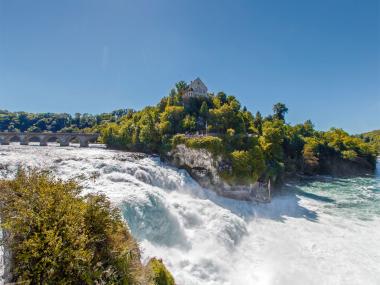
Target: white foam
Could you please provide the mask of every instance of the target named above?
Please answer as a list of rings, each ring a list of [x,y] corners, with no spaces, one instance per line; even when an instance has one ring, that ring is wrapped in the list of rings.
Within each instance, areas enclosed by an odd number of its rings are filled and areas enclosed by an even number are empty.
[[[0,147],[0,176],[11,177],[19,164],[48,168],[64,179],[81,176],[89,179],[83,183],[85,191],[106,193],[122,210],[134,235],[141,241],[144,261],[153,256],[161,257],[173,273],[178,283],[184,285],[196,284],[215,285],[276,284],[380,284],[380,254],[380,219],[375,214],[371,219],[361,220],[352,215],[334,214],[339,209],[332,209],[329,213],[327,202],[291,192],[275,198],[271,204],[259,205],[252,203],[235,201],[219,197],[212,192],[199,187],[185,172],[167,166],[155,158],[136,159],[132,154],[98,148],[63,148],[52,146],[47,147],[10,145]],[[339,194],[333,198],[339,199]]]

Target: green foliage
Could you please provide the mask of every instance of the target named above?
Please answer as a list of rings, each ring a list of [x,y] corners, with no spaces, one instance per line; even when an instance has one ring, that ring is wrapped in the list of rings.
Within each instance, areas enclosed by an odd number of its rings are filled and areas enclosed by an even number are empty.
[[[257,181],[262,175],[265,169],[265,161],[263,153],[259,146],[254,146],[251,150],[247,151],[241,150],[236,150],[231,153],[232,169],[233,178],[235,181],[235,183],[253,183]]]
[[[380,155],[380,130],[375,130],[375,131],[364,133],[358,136],[364,141],[364,142],[370,144],[372,148],[376,150],[378,155],[379,153]]]
[[[351,155],[354,152],[362,156],[370,156],[374,154],[375,150],[368,144],[364,142],[360,139],[356,137],[351,136],[347,133],[341,129],[337,129],[333,128],[331,130],[323,134],[323,139],[327,142],[327,146],[335,150],[336,152],[341,153],[344,151],[351,151]]]
[[[319,143],[317,139],[313,138],[305,138],[305,142],[302,153],[306,172],[309,173],[313,173],[319,166],[319,157],[318,159],[319,153],[318,151],[319,147]]]
[[[274,118],[280,120],[285,120],[285,115],[288,111],[288,108],[284,105],[286,104],[280,103],[278,103],[273,106]]]
[[[156,258],[151,258],[147,265],[147,267],[151,269],[152,274],[152,278],[155,285],[175,285],[175,283],[174,279],[171,274],[165,267],[161,260]]]
[[[127,109],[120,109],[109,113],[104,113],[97,115],[92,115],[85,113],[83,114],[77,113],[73,116],[66,113],[36,113],[38,114],[22,112],[9,112],[4,110],[0,110],[0,132],[8,131],[11,132],[43,132],[47,131],[52,132],[73,132],[86,129],[90,130],[92,129],[96,130],[99,125],[111,122],[115,122],[123,116],[124,116],[134,111]]]
[[[374,148],[369,144],[357,137],[351,136],[346,132],[341,129],[333,128],[326,132],[306,132],[308,134],[313,136],[304,138],[305,144],[303,150],[303,156],[305,165],[309,173],[313,173],[319,166],[319,160],[330,157],[337,157],[346,160],[354,161],[359,157],[366,159],[375,168],[375,160],[376,152]],[[304,129],[300,129],[301,132],[305,134]]]
[[[65,182],[55,178],[46,172],[34,170],[26,171],[20,169],[14,180],[0,180],[0,206],[1,228],[7,232],[7,238],[3,241],[5,245],[12,253],[12,264],[11,268],[14,282],[29,284],[140,284],[153,280],[151,284],[166,284],[164,283],[155,283],[151,276],[150,269],[146,270],[140,262],[140,252],[137,244],[129,232],[120,215],[118,210],[112,207],[108,199],[103,195],[81,195],[81,189],[75,181],[71,180]],[[162,265],[162,271],[170,275]]]
[[[199,112],[200,116],[206,120],[208,119],[209,115],[209,111],[208,104],[204,101],[203,101]]]
[[[183,126],[182,121],[183,120],[185,116],[184,107],[182,106],[167,106],[164,112],[160,114],[160,126],[159,126],[161,135],[162,134],[170,134],[172,135],[180,132],[184,129],[181,127]]]
[[[187,140],[186,136],[183,134],[178,134],[174,136],[173,136],[172,140],[172,144],[174,147],[180,144],[185,144]]]
[[[285,115],[289,109],[282,103],[278,103],[273,106],[274,115],[264,118],[259,111],[254,115],[245,108],[241,108],[240,102],[233,96],[220,92],[215,95],[209,94],[205,96],[187,98],[183,96],[187,86],[184,82],[179,82],[171,91],[168,97],[163,97],[157,106],[146,108],[141,111],[127,114],[115,123],[107,123],[102,129],[102,137],[105,143],[110,147],[149,152],[165,152],[179,144],[184,144],[193,148],[203,148],[231,160],[232,168],[231,173],[224,173],[230,180],[247,178],[247,182],[264,177],[264,179],[279,177],[285,172],[303,171],[309,173],[317,173],[321,163],[330,157],[334,157],[355,162],[359,158],[365,159],[374,165],[377,145],[376,135],[354,137],[339,129],[332,129],[327,132],[319,132],[315,130],[311,120],[292,126],[285,122]],[[208,131],[209,136],[190,136],[197,132],[204,133]]]
[[[191,132],[195,131],[196,129],[196,118],[194,116],[186,115],[182,122],[183,129],[188,130]]]
[[[238,133],[246,133],[244,118],[242,111],[240,111],[240,103],[235,99],[231,99],[230,102],[225,103],[217,108],[213,108],[209,110],[210,114],[210,123],[211,131],[224,134],[228,129],[234,129]]]
[[[188,147],[198,149],[205,149],[209,151],[214,154],[221,154],[223,151],[223,143],[222,139],[217,137],[211,136],[205,136],[203,137],[194,137],[186,139],[185,145]]]
[[[186,89],[188,86],[188,84],[184,81],[178,81],[180,82],[176,83],[176,89],[178,94],[183,94]]]
[[[356,159],[358,155],[357,154],[354,150],[344,150],[346,151],[342,151],[342,157],[345,159],[351,160],[355,160]]]
[[[274,160],[281,161],[283,158],[283,151],[282,144],[284,140],[285,132],[285,128],[283,120],[274,120],[272,121],[265,121],[263,125],[262,131],[262,135],[259,139],[261,146],[268,159],[274,161]]]

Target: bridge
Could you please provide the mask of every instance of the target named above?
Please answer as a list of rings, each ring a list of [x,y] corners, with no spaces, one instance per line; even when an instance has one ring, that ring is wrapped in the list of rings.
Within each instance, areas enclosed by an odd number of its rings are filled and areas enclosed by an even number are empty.
[[[47,146],[48,142],[59,142],[60,146],[69,146],[71,140],[79,141],[80,147],[88,147],[90,142],[96,141],[100,134],[96,133],[81,133],[77,132],[69,133],[61,133],[29,132],[0,132],[0,145],[9,145],[10,142],[17,141],[22,145],[28,145],[30,141],[39,141],[40,146]]]

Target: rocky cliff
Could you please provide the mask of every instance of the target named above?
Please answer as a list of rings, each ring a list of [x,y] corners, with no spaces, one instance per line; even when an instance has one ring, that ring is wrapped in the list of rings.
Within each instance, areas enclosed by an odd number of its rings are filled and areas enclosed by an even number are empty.
[[[250,185],[232,185],[227,182],[221,177],[220,173],[231,171],[231,163],[220,155],[216,156],[205,149],[196,149],[188,147],[183,144],[179,144],[163,158],[170,164],[178,168],[186,169],[191,176],[203,187],[210,189],[222,196],[234,199],[243,200],[270,201],[271,190],[270,184],[257,183]],[[358,157],[352,160],[344,159],[335,155],[330,156],[322,157],[313,165],[309,165],[301,162],[292,172],[284,173],[285,176],[280,179],[282,181],[293,178],[297,175],[318,175],[322,174],[336,176],[358,176],[373,173],[375,164],[371,164],[367,159]]]
[[[270,200],[270,192],[268,189],[268,185],[260,183],[256,183],[252,185],[230,185],[221,178],[219,174],[223,171],[228,171],[231,167],[230,163],[221,156],[216,156],[204,149],[195,149],[187,147],[183,144],[179,144],[171,151],[164,158],[168,163],[178,168],[186,169],[188,172],[202,187],[210,189],[222,196],[234,199],[243,200],[254,200],[262,202],[266,202]]]
[[[373,173],[375,169],[375,160],[372,164],[367,160],[361,157],[358,157],[352,160],[344,159],[339,157],[333,156],[332,157],[328,157],[321,159],[320,163],[319,172],[322,174],[326,174],[336,176],[357,176],[369,174]]]

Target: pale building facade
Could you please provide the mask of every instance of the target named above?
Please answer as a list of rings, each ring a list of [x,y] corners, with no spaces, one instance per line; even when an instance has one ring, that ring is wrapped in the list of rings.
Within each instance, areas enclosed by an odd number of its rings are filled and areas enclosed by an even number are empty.
[[[186,91],[185,92],[184,96],[188,97],[192,97],[205,96],[207,95],[208,90],[206,86],[199,77],[198,77],[190,83]]]

